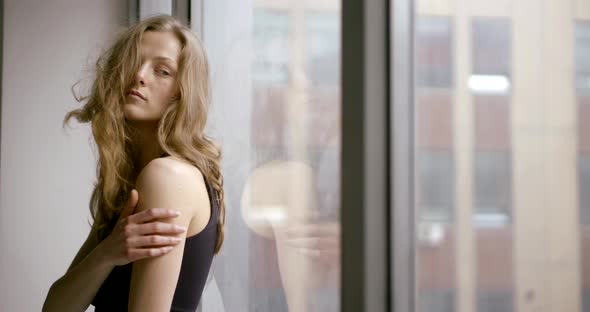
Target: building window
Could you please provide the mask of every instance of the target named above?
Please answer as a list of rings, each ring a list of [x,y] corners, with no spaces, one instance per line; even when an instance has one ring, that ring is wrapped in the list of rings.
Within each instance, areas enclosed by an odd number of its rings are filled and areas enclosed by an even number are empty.
[[[326,85],[335,87],[339,85],[340,79],[340,16],[335,12],[329,13],[307,13],[305,19],[306,59],[308,78],[312,85]]]
[[[419,15],[416,21],[415,50],[415,66],[416,86],[419,88],[451,88],[453,85],[453,71],[452,46],[452,25],[450,17],[427,16]]]
[[[590,22],[576,22],[575,43],[576,58],[575,62],[576,70],[576,92],[578,99],[578,149],[579,153],[578,168],[578,184],[580,223],[586,225],[590,225],[590,137],[587,132],[590,127],[590,111],[584,100],[589,98],[590,94],[590,61],[587,55],[590,55]]]
[[[474,221],[479,226],[502,226],[509,222],[511,205],[511,145],[510,117],[511,61],[511,27],[510,20],[506,18],[481,18],[477,17],[472,19],[472,72],[468,82],[472,96],[474,108],[475,131],[474,150]]]
[[[510,20],[506,18],[474,18],[472,21],[472,74],[469,78],[468,84],[472,94],[505,95],[511,91],[511,35]]]
[[[511,50],[510,21],[506,18],[475,18],[472,20],[473,70],[473,74],[480,75],[501,75],[510,76],[511,62]]]
[[[506,96],[486,96],[481,95],[473,97],[475,129],[475,146],[476,150],[506,151],[510,150],[511,142],[510,138],[511,134],[510,132],[509,105],[510,98]]]
[[[586,154],[581,154],[583,155],[579,155],[579,167],[578,182],[579,190],[578,192],[579,196],[580,214],[580,218],[581,224],[590,225],[590,155]]]
[[[575,37],[575,43],[576,83],[576,88],[578,95],[590,96],[590,26],[590,22],[576,22]]]
[[[478,291],[477,298],[477,312],[509,312],[513,311],[513,297],[511,291]]]
[[[423,221],[442,222],[449,222],[453,220],[454,197],[454,168],[452,154],[448,151],[422,151],[417,156],[418,163],[416,165],[417,171],[417,205],[419,212],[420,219]]]
[[[256,8],[254,12],[253,39],[253,62],[252,75],[255,86],[284,86],[288,84],[289,80],[289,59],[290,55],[289,42],[289,25],[290,21],[288,12],[285,11],[261,8]]]
[[[440,312],[455,312],[454,301],[455,295],[453,289],[425,289],[420,291],[420,295],[418,301],[418,312],[429,312],[433,311]]]
[[[418,90],[415,94],[416,144],[420,151],[437,150],[445,150],[452,151],[453,148],[452,97],[447,90],[443,90],[422,89],[424,90]]]
[[[475,220],[477,225],[488,225],[492,226],[505,224],[509,221],[511,206],[511,159],[509,153],[501,151],[476,151],[475,156],[475,193],[474,207],[475,213]]]
[[[588,260],[588,247],[589,245],[588,226],[590,226],[590,104],[590,57],[590,21],[577,21],[575,24],[575,83],[578,108],[577,116],[578,128],[578,194],[579,216],[581,226],[582,256],[582,312],[590,312],[590,283],[586,277],[588,276],[587,272],[590,268],[585,264]]]
[[[454,213],[454,202],[455,176],[453,160],[452,109],[453,66],[452,37],[452,19],[448,17],[420,15],[416,19],[415,45],[416,113],[416,124],[417,138],[416,143],[417,209],[421,221],[430,222],[452,222]]]

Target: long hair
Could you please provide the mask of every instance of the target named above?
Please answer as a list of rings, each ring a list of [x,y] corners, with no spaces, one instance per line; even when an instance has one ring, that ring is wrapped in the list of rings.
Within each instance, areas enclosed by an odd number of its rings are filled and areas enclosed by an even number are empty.
[[[93,137],[98,151],[97,178],[90,201],[90,211],[94,222],[93,227],[101,241],[112,230],[134,186],[137,173],[132,160],[130,127],[126,124],[122,108],[127,92],[135,82],[135,74],[141,65],[139,50],[142,35],[148,31],[173,33],[181,43],[177,80],[179,93],[165,112],[158,125],[157,136],[158,142],[164,151],[170,155],[182,159],[196,166],[211,184],[219,204],[220,214],[215,254],[219,252],[224,238],[225,211],[223,181],[220,167],[221,153],[219,146],[204,134],[210,103],[210,87],[208,63],[206,53],[200,41],[190,29],[173,17],[166,15],[160,15],[143,20],[119,34],[113,45],[100,56],[95,65],[95,78],[88,96],[82,97],[74,96],[78,102],[84,102],[83,107],[68,113],[64,120],[64,126],[73,118],[82,123],[91,123]]]

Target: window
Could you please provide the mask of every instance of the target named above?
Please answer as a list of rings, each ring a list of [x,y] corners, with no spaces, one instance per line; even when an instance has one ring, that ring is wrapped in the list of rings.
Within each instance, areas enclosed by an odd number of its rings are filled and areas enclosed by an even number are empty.
[[[340,108],[339,61],[335,56],[340,56],[340,11],[337,3],[294,2],[284,1],[207,1],[203,6],[203,39],[211,61],[212,95],[213,104],[209,126],[216,130],[209,133],[222,145],[224,181],[228,209],[227,228],[223,250],[215,259],[212,272],[218,296],[203,296],[203,311],[339,311],[340,297],[339,209],[340,205]],[[306,228],[320,233],[329,246],[311,246],[306,238],[312,235]],[[308,71],[306,58],[313,70]],[[305,79],[310,79],[310,85],[305,85]],[[314,257],[320,251],[322,257]]]
[[[453,77],[452,40],[452,25],[450,17],[419,15],[416,20],[415,33],[415,60],[416,66],[415,70],[416,80],[416,86],[419,88],[451,88],[453,84]]]
[[[474,144],[476,150],[509,151],[511,147],[511,136],[509,114],[510,107],[509,106],[510,98],[506,96],[490,95],[481,95],[472,97],[474,113],[475,140]]]
[[[590,57],[588,57],[590,54],[590,22],[586,21],[587,22],[580,22],[576,23],[575,32],[576,32],[575,37],[576,46],[575,51],[576,75],[576,89],[578,94],[581,95],[590,96]]]
[[[512,311],[513,269],[511,252],[513,247],[511,220],[512,214],[512,177],[511,110],[512,95],[511,88],[512,64],[511,19],[504,17],[473,17],[471,21],[471,74],[467,82],[473,111],[473,186],[472,209],[475,250],[477,295],[476,300],[478,312],[498,311],[507,312]]]
[[[286,85],[289,80],[289,55],[290,51],[289,44],[289,17],[288,12],[284,11],[264,8],[254,9],[253,45],[254,49],[253,53],[254,55],[252,74],[255,85],[271,86],[282,85]]]
[[[450,290],[426,290],[421,292],[418,304],[417,312],[429,312],[433,311],[440,312],[452,312],[456,311],[454,304],[454,298],[455,294]]]
[[[340,81],[340,74],[339,70],[340,66],[340,31],[339,16],[334,13],[323,13],[307,12],[305,17],[306,45],[306,60],[310,83],[315,86],[319,85],[337,87]]]
[[[450,152],[446,151],[441,151],[437,152],[431,151],[427,152],[423,151],[418,156],[417,171],[417,205],[419,212],[420,219],[424,221],[443,222],[451,222],[453,218],[454,184],[454,169],[452,156]]]
[[[511,50],[510,21],[505,18],[473,18],[472,23],[472,74],[469,78],[469,88],[474,95],[482,94],[505,95],[509,93],[511,85],[510,79],[511,65]]]
[[[473,74],[478,75],[499,75],[510,76],[511,60],[510,53],[511,49],[510,26],[510,21],[505,18],[481,18],[477,17],[472,20],[473,69]]]
[[[513,311],[513,306],[512,293],[509,291],[497,291],[495,292],[488,291],[484,292],[479,292],[477,300],[477,312],[508,312]]]
[[[579,192],[580,218],[580,222],[585,225],[590,225],[590,155],[586,154],[586,155],[583,154],[579,156],[579,169],[578,178]]]
[[[581,225],[581,235],[582,263],[582,289],[583,293],[582,302],[582,312],[590,312],[590,278],[588,261],[590,261],[590,147],[590,60],[588,56],[590,53],[590,21],[577,21],[575,24],[575,88],[577,100],[578,144],[578,191],[579,221]]]
[[[509,154],[502,152],[484,152],[478,151],[475,156],[475,198],[476,222],[484,224],[505,223],[510,214],[511,198],[511,167]]]
[[[416,19],[415,60],[415,79],[417,88],[415,93],[417,168],[416,176],[417,182],[416,194],[417,198],[417,210],[420,221],[429,222],[451,222],[453,218],[454,184],[452,112],[452,101],[451,90],[453,82],[453,75],[451,21],[450,17],[419,15]]]
[[[501,225],[506,223],[510,217],[511,195],[511,174],[510,155],[511,151],[510,116],[510,98],[511,46],[510,21],[505,18],[481,18],[477,17],[472,19],[471,27],[472,41],[472,74],[468,82],[472,94],[472,100],[474,108],[475,133],[474,148],[474,221],[479,225]]]

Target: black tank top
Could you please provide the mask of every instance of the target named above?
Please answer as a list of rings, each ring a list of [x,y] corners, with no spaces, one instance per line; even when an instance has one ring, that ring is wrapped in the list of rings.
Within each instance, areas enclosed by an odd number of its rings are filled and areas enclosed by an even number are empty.
[[[211,209],[211,214],[209,222],[203,230],[197,234],[186,238],[182,262],[178,280],[171,307],[171,312],[179,312],[196,311],[205,285],[212,262],[215,247],[218,237],[217,228],[219,216],[219,208],[215,191],[207,180],[205,180],[210,201]],[[132,268],[132,263],[115,267],[102,284],[92,302],[96,312],[106,312],[127,311]]]

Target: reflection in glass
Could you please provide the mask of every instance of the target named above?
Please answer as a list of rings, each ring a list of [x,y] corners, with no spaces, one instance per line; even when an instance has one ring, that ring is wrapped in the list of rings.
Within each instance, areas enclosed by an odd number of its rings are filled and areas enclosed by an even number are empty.
[[[252,233],[251,241],[270,240],[275,244],[265,244],[264,252],[250,257],[256,264],[258,257],[266,257],[270,253],[276,254],[278,272],[269,274],[268,267],[253,267],[252,276],[256,277],[259,273],[269,281],[279,275],[280,281],[279,285],[262,281],[259,286],[263,285],[271,294],[281,287],[290,311],[337,311],[339,300],[339,224],[338,220],[339,198],[339,96],[339,12],[335,9],[317,14],[310,8],[285,8],[281,14],[280,34],[271,27],[278,21],[276,10],[258,6],[255,10],[255,25],[269,25],[254,28],[254,37],[274,37],[274,41],[281,43],[283,55],[288,55],[288,59],[281,59],[281,75],[269,75],[267,80],[259,80],[254,84],[253,111],[253,165],[255,169],[250,173],[241,200],[242,214]],[[271,45],[254,46],[256,58],[255,65],[261,58],[267,62],[275,47]],[[262,77],[267,69],[261,67],[256,69]]]
[[[241,71],[241,67],[230,59],[220,60],[213,70],[219,81],[223,79],[232,80],[235,84],[218,84],[218,107],[228,115],[220,117],[220,123],[229,149],[237,144],[242,147],[225,154],[225,167],[234,174],[226,175],[226,185],[235,189],[227,194],[234,201],[233,229],[241,228],[227,234],[228,246],[233,244],[237,249],[227,250],[226,259],[216,270],[217,280],[227,311],[295,311],[300,312],[339,311],[340,267],[340,224],[339,220],[340,198],[340,13],[338,3],[333,1],[302,2],[285,0],[275,1],[249,1],[233,0],[233,5],[248,6],[250,15],[242,17],[251,20],[251,28],[248,34],[240,33],[239,27],[219,28],[218,34],[214,30],[220,23],[212,20],[209,26],[211,41],[217,43],[229,38],[229,46],[236,46],[235,50],[219,47],[218,52],[234,54],[237,59],[250,54],[249,65],[250,75]],[[248,12],[212,2],[217,9],[235,12]],[[232,97],[232,92],[240,92],[241,97],[232,102],[222,100]],[[228,122],[230,113],[235,115],[236,123]],[[234,251],[243,246],[248,246],[239,253]],[[244,82],[245,77],[251,77],[251,81]],[[239,89],[247,85],[248,90]]]
[[[284,10],[260,9],[256,9],[254,12],[253,40],[254,52],[252,67],[252,72],[253,82],[265,85],[287,85],[289,77],[288,67],[289,55],[289,37],[290,23],[288,11]]]

